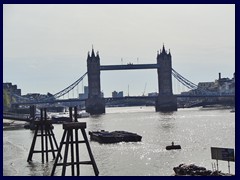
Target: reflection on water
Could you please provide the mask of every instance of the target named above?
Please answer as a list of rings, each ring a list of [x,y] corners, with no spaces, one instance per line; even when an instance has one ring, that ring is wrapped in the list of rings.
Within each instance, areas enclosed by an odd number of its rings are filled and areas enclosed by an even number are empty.
[[[160,123],[161,126],[163,130],[168,131],[170,130],[168,129],[174,128],[175,121],[175,117],[173,112],[171,113],[160,113],[159,119]]]
[[[93,152],[100,174],[109,176],[114,175],[173,175],[173,167],[183,163],[192,163],[212,169],[211,163],[216,161],[211,159],[210,146],[221,147],[235,148],[235,114],[223,109],[219,110],[217,109],[199,110],[198,108],[188,109],[180,109],[176,112],[170,113],[156,113],[153,107],[122,107],[120,108],[106,108],[106,115],[95,116],[79,119],[82,122],[87,122],[87,131],[102,130],[114,131],[119,130],[134,132],[142,136],[142,141],[138,142],[109,144],[99,144],[98,142],[90,141],[91,148]],[[42,164],[40,154],[34,154],[32,164],[26,162],[33,136],[33,131],[22,129],[13,131],[4,131],[3,134],[3,160],[4,167],[3,171],[4,175],[19,175],[36,176],[34,175],[46,176],[50,175],[52,167],[53,161]],[[62,125],[54,125],[54,131],[56,138],[59,144],[63,132]],[[91,176],[95,174],[91,166],[81,166],[81,175]],[[165,147],[173,142],[181,145],[182,149],[180,150],[167,151]],[[80,157],[87,160],[89,158],[85,146],[80,146]],[[219,161],[219,168],[224,172],[228,172],[227,162]],[[231,172],[235,173],[235,163],[231,162]],[[56,168],[56,175],[61,175],[61,168]],[[72,175],[68,169],[67,175]]]

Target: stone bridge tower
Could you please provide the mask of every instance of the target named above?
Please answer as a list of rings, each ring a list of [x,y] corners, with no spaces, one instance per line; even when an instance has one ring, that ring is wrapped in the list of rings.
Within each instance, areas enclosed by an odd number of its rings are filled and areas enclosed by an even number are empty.
[[[100,76],[100,58],[98,53],[97,51],[96,57],[93,49],[92,50],[91,57],[89,53],[88,54],[87,63],[88,81],[88,85],[89,89],[88,98],[85,103],[86,108],[86,112],[90,113],[91,114],[100,114],[105,113],[105,102],[103,98],[101,96]]]
[[[166,52],[164,45],[163,44],[162,52],[160,49],[160,55],[158,52],[157,59],[157,64],[159,64],[158,73],[158,85],[159,93],[158,98],[157,98],[155,107],[156,111],[176,111],[177,109],[177,100],[175,96],[173,95],[172,90],[172,66],[170,50],[169,49],[169,53]]]

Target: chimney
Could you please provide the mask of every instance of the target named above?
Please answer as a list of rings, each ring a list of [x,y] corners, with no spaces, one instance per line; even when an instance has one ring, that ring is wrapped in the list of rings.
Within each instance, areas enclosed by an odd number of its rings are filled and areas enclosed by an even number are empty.
[[[219,81],[221,78],[221,73],[219,73]]]

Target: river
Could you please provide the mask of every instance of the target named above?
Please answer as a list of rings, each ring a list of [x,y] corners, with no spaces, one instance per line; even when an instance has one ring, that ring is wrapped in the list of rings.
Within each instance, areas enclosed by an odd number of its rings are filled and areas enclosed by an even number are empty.
[[[163,113],[155,112],[154,107],[142,107],[124,107],[106,108],[106,114],[87,118],[83,118],[77,119],[81,122],[87,122],[87,127],[86,132],[96,130],[106,130],[110,131],[121,130],[133,132],[142,136],[142,142],[136,142],[109,144],[99,144],[98,142],[90,141],[90,145],[101,176],[170,176],[174,174],[173,167],[177,166],[182,163],[188,164],[193,163],[199,166],[203,166],[212,171],[212,163],[216,163],[216,160],[211,159],[211,147],[235,148],[235,113],[230,113],[230,109],[202,108],[179,109],[177,112],[169,113]],[[51,172],[53,161],[42,164],[40,154],[33,154],[33,162],[28,164],[27,160],[28,154],[34,133],[30,130],[24,129],[3,131],[3,176],[49,176]],[[62,124],[55,124],[53,131],[59,144],[63,133]],[[92,166],[81,165],[81,175],[88,176],[94,176]],[[182,149],[168,151],[164,148],[173,141],[177,144],[181,145]],[[86,150],[86,146],[80,145],[80,159],[89,160]],[[228,163],[225,161],[218,161],[220,171],[228,173]],[[230,161],[230,169],[232,174],[235,174],[235,163]],[[56,173],[57,176],[61,175],[61,168],[57,166]],[[71,175],[70,166],[67,169],[67,175]],[[49,154],[51,160],[51,154]]]

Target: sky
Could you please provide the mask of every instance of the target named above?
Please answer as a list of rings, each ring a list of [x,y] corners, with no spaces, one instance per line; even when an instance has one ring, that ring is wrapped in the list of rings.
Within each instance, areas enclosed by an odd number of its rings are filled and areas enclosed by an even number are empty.
[[[218,78],[218,73],[221,72],[222,77],[232,78],[235,71],[235,4],[206,4],[196,5],[180,4],[176,5],[168,4],[123,4],[119,5],[107,4],[75,4],[71,5],[65,4],[42,4],[38,5],[32,4],[3,4],[3,82],[11,82],[22,89],[22,94],[33,93],[56,93],[70,85],[84,74],[87,70],[87,53],[93,49],[99,52],[101,65],[112,65],[132,63],[137,64],[156,64],[157,53],[164,45],[166,49],[171,51],[173,68],[184,77],[196,84],[200,82],[211,82]],[[113,91],[124,91],[124,95],[140,95],[158,91],[157,70],[134,70],[130,71],[101,71],[101,88],[104,93],[105,97],[110,97]],[[84,79],[70,96],[83,92],[83,86],[87,86],[87,78]],[[173,78],[173,90],[176,94],[185,89]]]

